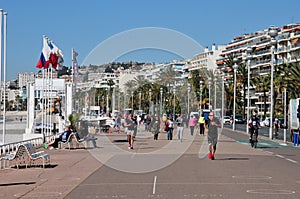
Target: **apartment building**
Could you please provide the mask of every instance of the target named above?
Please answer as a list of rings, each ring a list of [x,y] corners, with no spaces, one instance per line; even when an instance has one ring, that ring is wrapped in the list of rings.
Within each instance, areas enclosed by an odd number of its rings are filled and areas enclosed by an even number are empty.
[[[202,52],[196,55],[191,59],[188,62],[183,68],[183,70],[189,71],[198,70],[204,68],[211,70],[215,70],[217,67],[217,59],[218,61],[221,57],[221,53],[225,50],[225,46],[223,45],[216,46],[216,44],[212,44],[212,46],[210,50],[209,47],[205,47],[204,52]]]
[[[34,72],[30,72],[28,73],[18,73],[18,87],[21,88],[26,87],[28,83],[29,82],[33,82],[35,78],[35,74]]]
[[[245,61],[247,54],[247,48],[251,48],[253,50],[251,54],[250,65],[250,79],[258,75],[265,75],[270,74],[271,70],[271,55],[272,57],[271,48],[271,38],[269,34],[268,28],[266,29],[257,31],[249,34],[245,34],[237,37],[232,40],[225,48],[220,55],[224,58],[217,60],[218,68],[222,68],[224,65],[224,61],[231,56],[238,58],[241,61]],[[300,35],[300,24],[290,24],[278,28],[278,34],[276,38],[275,53],[274,67],[277,67],[282,64],[287,63],[291,63],[295,62],[299,60],[300,54],[300,43],[299,39]],[[259,114],[263,112],[263,105],[266,100],[268,115],[270,108],[270,96],[266,99],[263,97],[263,93],[256,92],[254,88],[250,86],[250,110],[254,109],[258,110]],[[246,100],[249,98],[246,94]],[[270,95],[268,92],[267,95]]]

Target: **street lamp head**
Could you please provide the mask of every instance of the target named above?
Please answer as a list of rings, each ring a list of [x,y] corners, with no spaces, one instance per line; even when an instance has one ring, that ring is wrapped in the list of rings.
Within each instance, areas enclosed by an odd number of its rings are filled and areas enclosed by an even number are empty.
[[[252,48],[251,47],[247,47],[247,53],[248,55],[252,53]]]
[[[233,67],[234,70],[235,72],[238,67],[237,63],[238,61],[239,60],[235,57],[234,56],[233,61],[234,64]]]
[[[236,71],[238,68],[238,66],[236,62],[233,66],[234,71]]]
[[[270,44],[273,46],[276,45],[277,41],[275,38],[271,38]]]
[[[278,32],[277,27],[276,27],[273,25],[271,25],[268,30],[268,33],[270,37],[275,38],[278,34]]]
[[[233,59],[233,63],[237,63],[238,61],[238,60],[235,56]]]
[[[211,78],[208,78],[208,83],[210,86],[211,82]]]

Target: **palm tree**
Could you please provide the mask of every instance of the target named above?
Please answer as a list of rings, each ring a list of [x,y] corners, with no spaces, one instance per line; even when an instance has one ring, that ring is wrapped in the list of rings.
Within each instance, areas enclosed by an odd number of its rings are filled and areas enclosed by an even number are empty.
[[[150,82],[144,77],[146,76],[140,75],[139,75],[135,77],[134,80],[136,84],[136,85],[141,86]]]
[[[246,111],[246,96],[248,80],[248,68],[246,64],[247,63],[241,62],[238,63],[237,76],[237,82],[241,85],[236,88],[241,88],[238,90],[237,95],[239,98],[243,97],[243,100],[236,100],[238,104],[238,105],[243,106],[243,115],[245,115]],[[241,94],[240,89],[243,89],[243,94],[241,97]],[[239,102],[241,103],[238,103]]]
[[[136,90],[136,84],[134,80],[130,80],[128,81],[124,84],[125,88],[125,95],[127,95],[131,96],[131,93],[134,92],[135,88]],[[131,107],[131,103],[130,102],[129,104],[130,100],[127,100],[127,104],[124,105],[127,107]]]
[[[285,79],[287,82],[287,91],[288,89],[290,99],[295,99],[300,97],[300,78],[299,80],[300,74],[300,63],[287,63],[289,64],[285,64],[282,66],[283,68]]]
[[[255,87],[256,92],[261,92],[263,93],[264,105],[264,118],[266,117],[266,113],[267,109],[266,106],[267,96],[267,92],[269,92],[270,88],[270,76],[268,75],[262,75],[264,76],[257,75],[252,79],[252,83],[256,86]]]
[[[280,96],[283,92],[285,88],[288,91],[290,98],[294,99],[299,97],[300,88],[299,90],[300,82],[299,78],[300,72],[300,67],[299,63],[285,63],[276,67],[276,70],[274,74],[274,75],[275,97]],[[281,115],[282,114],[284,109],[283,103],[278,103],[278,101],[274,99],[274,106],[277,113]]]
[[[157,83],[163,84],[161,85],[167,86],[168,84],[176,82],[175,81],[175,76],[176,74],[174,70],[170,65],[169,67],[167,67],[159,74],[159,78],[157,79],[161,80]]]
[[[225,90],[226,94],[228,97],[228,107],[229,109],[233,109],[234,82],[236,81],[237,83],[236,93],[237,101],[236,99],[237,110],[235,110],[239,113],[243,112],[243,115],[245,115],[246,109],[246,92],[248,81],[248,70],[246,63],[241,61],[242,60],[238,60],[237,66],[238,64],[237,73],[237,79],[232,78],[229,80],[227,80],[227,85],[225,86]],[[234,64],[234,59],[235,57],[231,55],[225,61],[225,72],[227,72],[229,76],[233,76],[234,71],[233,67],[235,63]],[[240,107],[243,107],[243,110],[240,109]],[[244,89],[243,90],[243,91],[240,90]]]

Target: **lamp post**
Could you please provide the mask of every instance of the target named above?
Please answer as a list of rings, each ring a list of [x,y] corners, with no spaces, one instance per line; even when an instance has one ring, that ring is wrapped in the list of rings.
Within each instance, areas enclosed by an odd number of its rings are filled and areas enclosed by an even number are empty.
[[[216,99],[217,93],[216,95],[217,91],[216,93],[217,83],[217,75],[215,72],[214,77],[214,81],[213,79],[214,83],[214,110],[216,110]]]
[[[188,83],[187,87],[188,85],[188,98],[187,109],[188,113],[187,113],[189,117],[190,110],[189,108],[190,106],[189,100],[190,98],[190,93],[191,85]]]
[[[203,81],[202,80],[198,83],[200,83],[200,112],[202,115],[202,91]]]
[[[286,90],[288,89],[284,88],[284,126],[285,124],[284,133],[284,143],[286,143],[286,130],[287,122],[286,113],[287,115],[286,111],[287,107],[286,108],[287,102],[287,91]]]
[[[250,116],[250,67],[251,57],[252,49],[253,48],[249,47],[247,49],[247,68],[248,72],[247,83],[247,123],[248,123]],[[248,126],[246,126],[246,130],[247,134],[249,134],[249,130]]]
[[[100,115],[100,111],[99,98],[100,96],[98,94],[97,99],[97,104],[99,108],[98,115]]]
[[[238,66],[237,63],[237,58],[235,58],[233,59],[234,65],[233,67],[234,71],[234,95],[233,110],[233,124],[232,129],[235,130],[235,125],[236,109],[236,74]]]
[[[125,113],[126,105],[126,92],[125,90],[123,96],[124,94],[124,111]]]
[[[162,99],[163,89],[161,86],[160,91],[160,116],[162,113]]]
[[[149,92],[149,112],[150,114],[151,106],[151,99],[152,91],[150,87]]]
[[[208,102],[209,106],[209,110],[211,107],[210,103],[211,101],[211,87],[212,81],[211,83],[211,78],[208,78],[209,94],[209,104]]]
[[[118,110],[120,111],[121,110],[120,103],[120,97],[121,99],[120,93],[119,86],[117,92],[118,90]]]
[[[272,139],[272,135],[273,129],[272,131],[273,124],[272,126],[273,120],[273,104],[274,106],[273,97],[273,82],[274,64],[274,54],[276,42],[276,39],[275,39],[278,34],[277,28],[275,26],[271,26],[268,30],[269,35],[271,38],[271,42],[270,42],[272,46],[271,47],[271,82],[270,99],[270,121],[269,134],[269,138]]]
[[[139,91],[139,110],[141,110],[141,91]]]
[[[175,100],[176,88],[176,84],[174,84],[173,87],[173,95],[174,93],[173,99],[174,97],[173,102],[174,102],[173,107],[173,120],[175,120],[175,105],[176,101]]]
[[[133,112],[133,91],[131,91],[131,99],[132,105],[131,103],[132,107],[131,105],[132,109],[132,114]]]
[[[225,73],[223,71],[222,76],[222,100],[221,115],[222,120],[221,124],[221,128],[225,127],[224,126],[224,121],[223,123],[224,117],[224,93],[225,89],[224,84]]]
[[[108,99],[109,101],[108,94],[108,88],[106,88],[106,113],[109,114],[109,102]]]

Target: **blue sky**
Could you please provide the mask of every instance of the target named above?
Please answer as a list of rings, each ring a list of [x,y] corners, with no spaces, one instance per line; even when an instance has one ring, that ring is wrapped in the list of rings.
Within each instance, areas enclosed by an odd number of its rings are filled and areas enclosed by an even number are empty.
[[[209,46],[213,43],[220,45],[229,43],[234,37],[244,34],[267,28],[271,25],[281,26],[292,23],[300,23],[300,0],[270,1],[253,0],[249,1],[225,1],[175,0],[74,0],[52,0],[47,2],[32,0],[21,1],[13,0],[0,0],[0,8],[8,12],[7,31],[7,80],[15,79],[18,72],[38,72],[35,66],[41,52],[43,35],[49,36],[63,52],[66,66],[71,66],[71,47],[79,53],[78,59],[79,65],[98,44],[119,33],[136,28],[151,27],[159,27],[174,30],[184,34],[196,41],[202,46]],[[141,61],[158,62],[170,61],[177,56],[160,51],[145,50],[144,52],[130,53],[126,56],[121,57],[118,61],[133,60]]]

